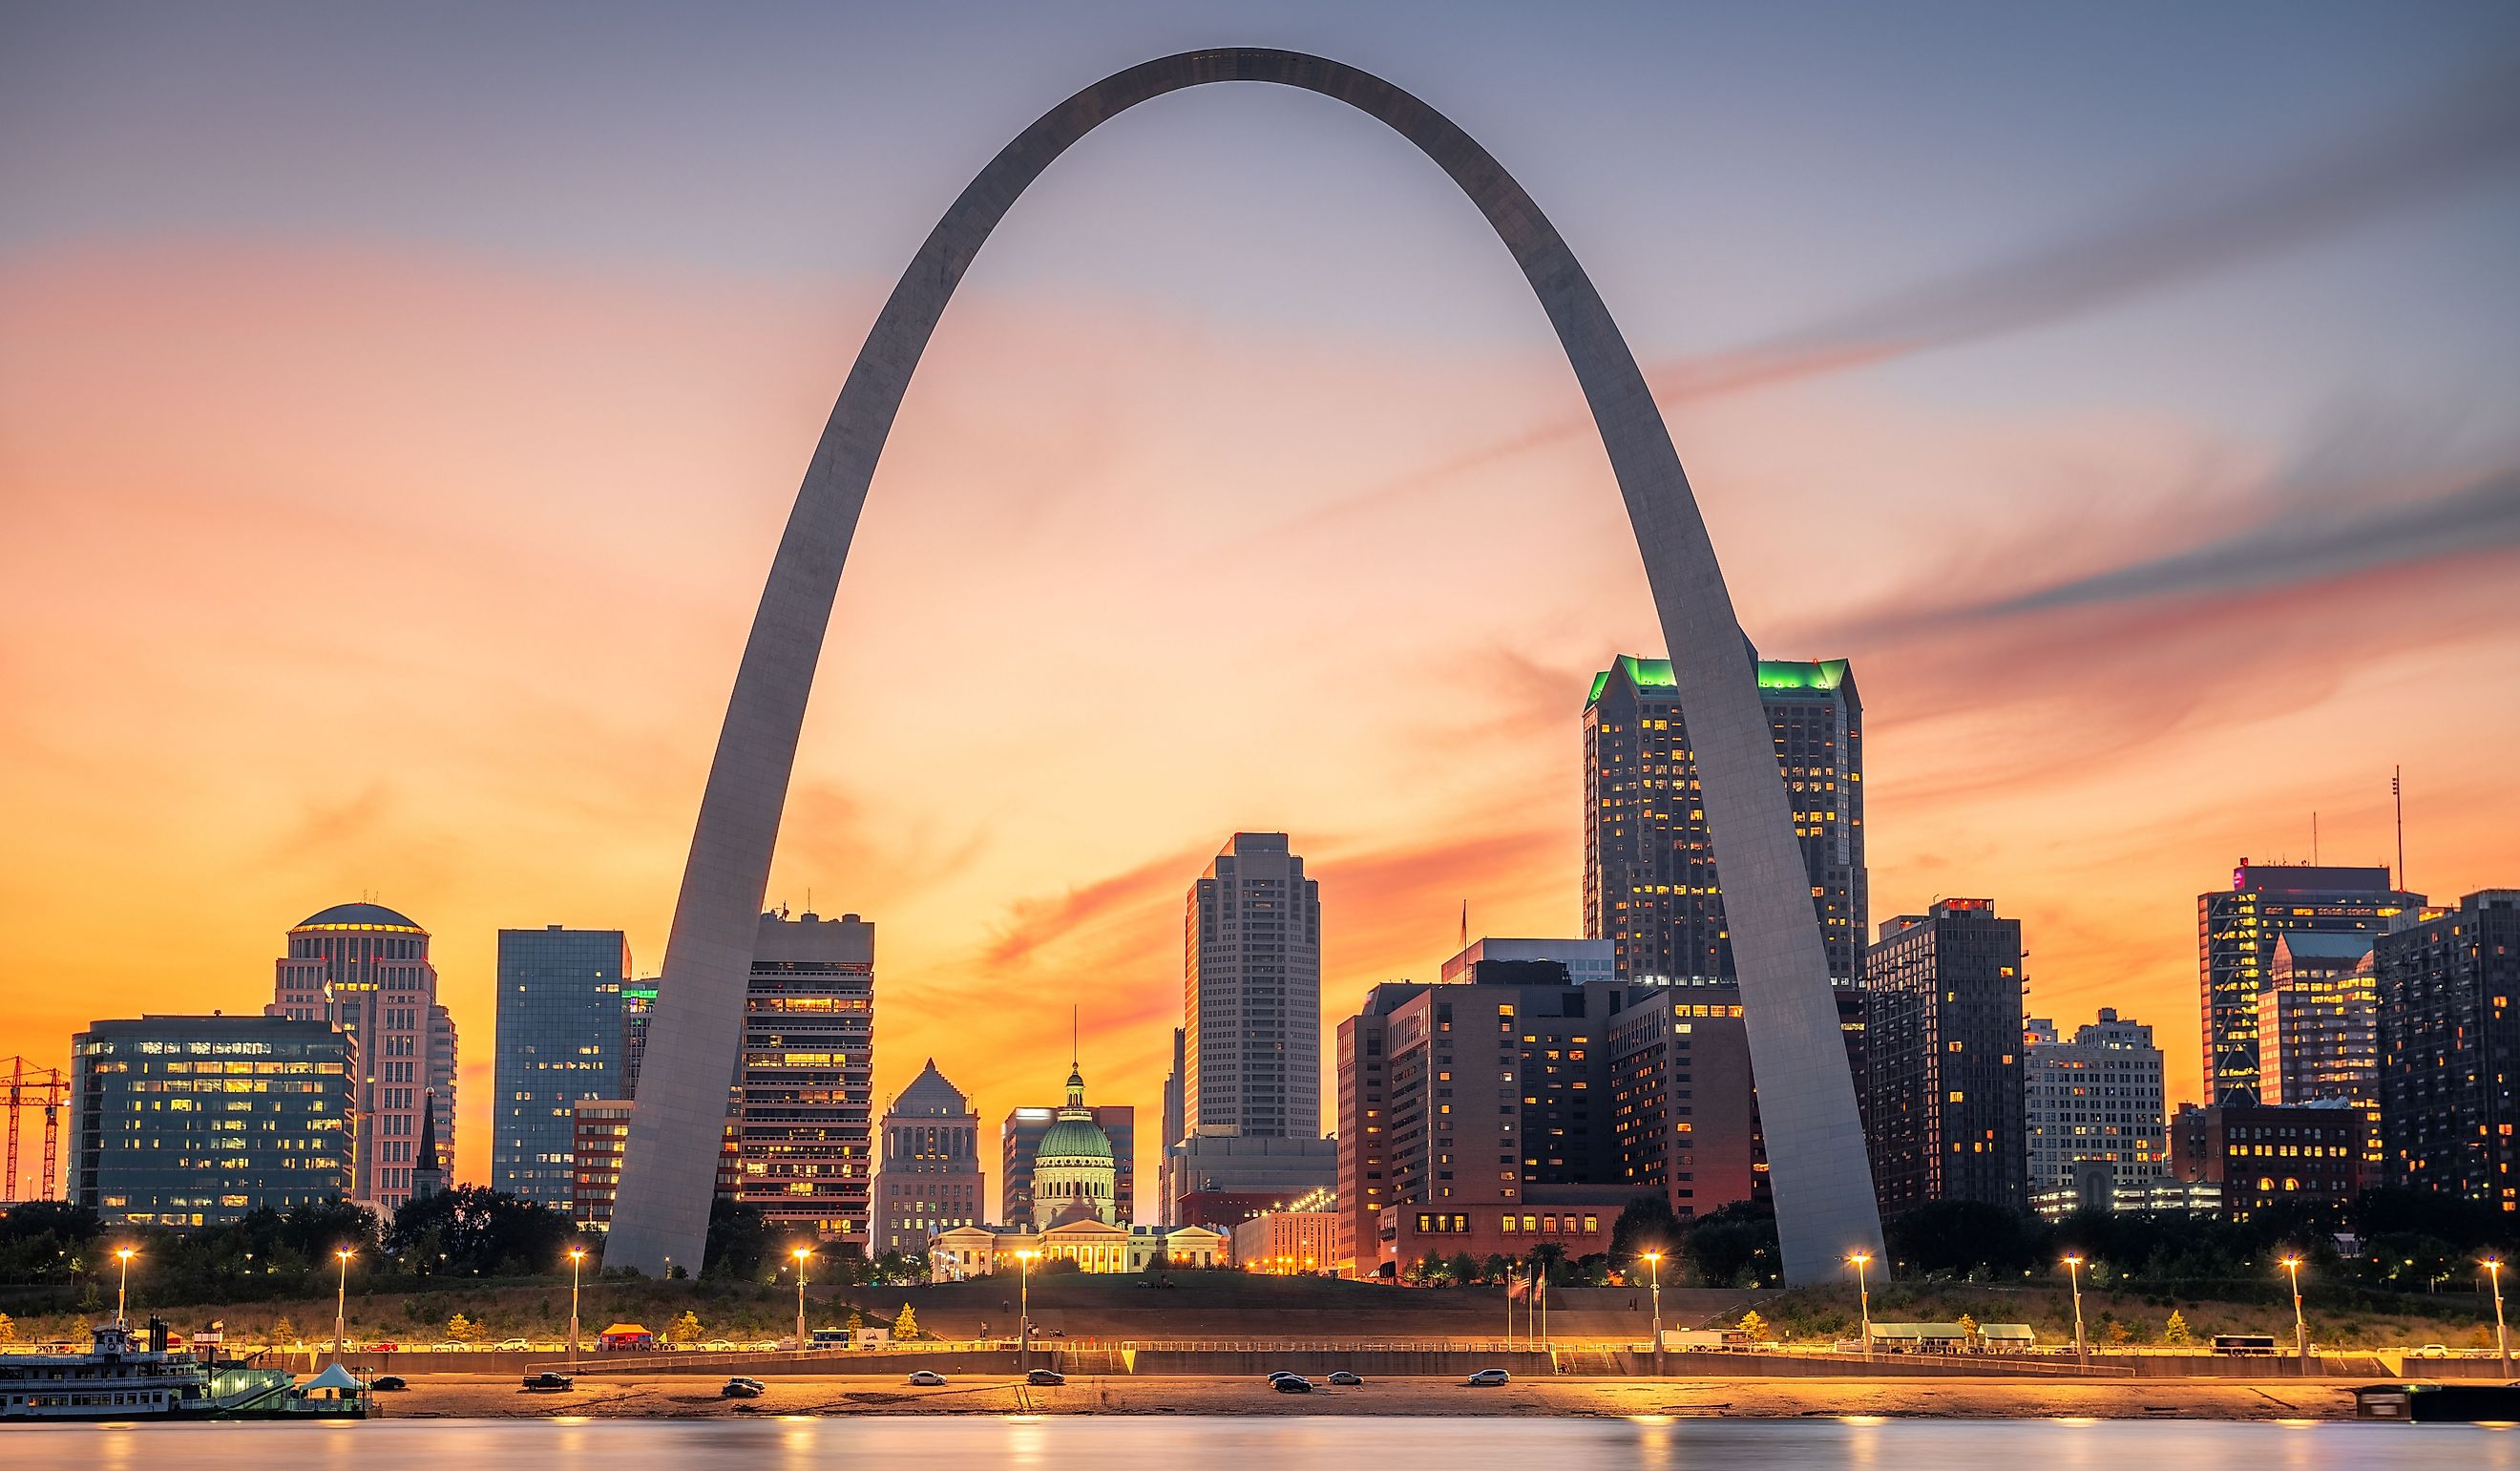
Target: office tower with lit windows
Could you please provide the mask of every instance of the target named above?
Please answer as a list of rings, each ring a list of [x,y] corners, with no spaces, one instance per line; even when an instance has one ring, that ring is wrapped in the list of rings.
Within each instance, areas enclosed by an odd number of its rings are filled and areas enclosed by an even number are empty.
[[[1990,900],[1954,898],[1935,902],[1925,914],[1902,915],[1882,922],[1879,939],[1867,951],[1865,979],[1870,1159],[1884,1215],[1938,1201],[1974,1201],[2022,1211],[2028,1207],[2023,1052],[2025,1030],[2021,934],[2018,920],[1999,918]]]
[[[2344,1100],[2362,1112],[2365,1122],[2365,1148],[2362,1160],[2365,1184],[2378,1184],[2385,1178],[2379,1098],[2378,1005],[2374,945],[2379,936],[2368,932],[2289,930],[2278,933],[2259,999],[2258,1030],[2262,1101],[2274,1106]]]
[[[644,1063],[649,1027],[657,994],[657,979],[650,976],[624,986],[622,995],[621,1078],[621,1098],[636,1098],[640,1071]]]
[[[263,1015],[159,1016],[95,1022],[72,1039],[69,1083],[68,1200],[110,1223],[182,1227],[232,1224],[256,1211],[284,1212],[342,1195],[351,1187],[352,1041],[327,1019]]]
[[[2261,1102],[2259,999],[2268,982],[2276,941],[2285,932],[2379,934],[2400,916],[2424,905],[2424,896],[2393,889],[2387,867],[2254,865],[2243,859],[2233,871],[2229,889],[2205,892],[2197,898],[2204,1074],[2207,1101]]]
[[[2424,911],[2378,939],[2374,951],[2378,997],[2381,1116],[2388,1183],[2488,1201],[2505,1213],[2520,1210],[2520,889],[2496,889],[2467,894],[2455,908]]]
[[[2061,1216],[2090,1204],[2108,1210],[2122,1194],[2133,1199],[2168,1173],[2168,1135],[2164,1055],[2149,1027],[2101,1007],[2094,1023],[2079,1027],[2068,1041],[2049,1019],[2030,1019],[2025,1026],[2023,1060],[2028,1185],[2034,1205],[2043,1215]],[[2077,1164],[2104,1167],[2076,1172]]]
[[[1291,854],[1286,833],[1238,833],[1192,887],[1187,907],[1185,936],[1186,1134],[1222,1129],[1237,1137],[1319,1139],[1320,1129],[1320,903],[1317,883],[1305,876],[1302,858]]]
[[[985,1214],[984,1172],[977,1146],[979,1120],[965,1096],[937,1069],[932,1058],[884,1113],[879,1130],[879,1163],[875,1183],[871,1255],[895,1253],[923,1263],[930,1239],[944,1230],[980,1224]]]
[[[1595,680],[1584,710],[1585,831],[1584,912],[1586,936],[1613,942],[1617,976],[1645,985],[1735,978],[1713,846],[1670,660],[1620,655]],[[1863,801],[1862,711],[1854,678],[1846,660],[1808,662],[1759,659],[1756,675],[1790,799],[1832,979],[1847,986],[1860,976],[1868,904]]]
[[[498,931],[492,1177],[493,1188],[559,1210],[571,1210],[576,1186],[573,1160],[576,1105],[580,1100],[623,1097],[624,988],[629,979],[630,954],[624,931],[575,930],[554,925],[537,929],[505,929]]]
[[[288,932],[287,955],[276,962],[275,998],[265,1015],[331,1022],[354,1041],[352,1180],[350,1197],[389,1217],[411,1194],[423,1111],[433,1113],[438,1149],[452,1158],[456,1139],[456,1028],[437,997],[438,974],[429,958],[429,933],[396,911],[364,902],[335,906],[311,915]]]
[[[874,926],[851,914],[830,920],[808,911],[790,918],[782,911],[761,915],[748,978],[733,1143],[738,1197],[761,1210],[773,1226],[806,1232],[835,1244],[865,1248],[869,1240],[873,1176],[872,1059],[875,992]]]

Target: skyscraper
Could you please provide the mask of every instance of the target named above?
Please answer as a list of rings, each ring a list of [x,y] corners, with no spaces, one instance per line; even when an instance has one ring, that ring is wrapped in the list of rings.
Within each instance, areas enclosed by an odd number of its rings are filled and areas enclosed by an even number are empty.
[[[1670,660],[1620,655],[1595,681],[1585,708],[1585,934],[1613,942],[1619,977],[1649,984],[1736,977],[1695,757],[1686,730]],[[1801,661],[1757,660],[1757,678],[1790,800],[1832,979],[1852,985],[1861,972],[1868,903],[1864,823],[1861,703],[1847,660]]]
[[[573,1209],[574,1107],[582,1099],[609,1099],[623,1096],[624,987],[629,978],[630,956],[625,934],[618,930],[574,930],[553,925],[540,929],[503,929],[498,932],[493,1187],[564,1212]]]
[[[2229,889],[2204,892],[2198,897],[2200,976],[2206,1101],[2260,1102],[2259,1000],[2279,934],[2289,931],[2379,933],[2401,914],[2422,905],[2424,896],[2392,889],[2387,868],[2252,865],[2244,858],[2233,871]]]
[[[340,1196],[351,1186],[352,1040],[324,1018],[162,1015],[93,1023],[71,1041],[68,1199],[111,1223],[186,1226],[228,1225],[259,1209],[280,1212]]]
[[[2278,933],[2259,1002],[2258,1030],[2262,1102],[2280,1106],[2342,1099],[2363,1113],[2366,1147],[2361,1161],[2365,1183],[2377,1184],[2385,1176],[2379,1098],[2378,1010],[2374,944],[2379,935],[2358,931],[2330,932],[2292,930]]]
[[[875,1182],[871,1254],[898,1253],[923,1262],[930,1238],[943,1230],[980,1224],[985,1212],[984,1174],[977,1148],[978,1118],[962,1092],[943,1077],[930,1057],[920,1075],[896,1097],[880,1123],[880,1162]]]
[[[1887,919],[1866,958],[1867,1052],[1871,1093],[1868,1117],[1876,1188],[1885,1215],[1939,1201],[1975,1201],[2019,1210],[2027,1208],[2022,951],[2019,921],[1997,917],[1991,900],[1954,898],[1935,902],[1927,914]]]
[[[2112,1203],[2121,1191],[2144,1190],[2168,1172],[2168,1148],[2164,1052],[2154,1044],[2151,1028],[2101,1007],[2094,1023],[2080,1027],[2067,1042],[2049,1019],[2030,1019],[2025,1028],[2024,1090],[2029,1189],[2043,1214],[2067,1215],[2084,1204],[2076,1163],[2101,1164]]]
[[[621,1057],[621,1099],[635,1099],[640,1073],[644,1062],[649,1027],[657,994],[657,978],[650,977],[631,982],[623,988]]]
[[[1188,1035],[1184,1102],[1188,1134],[1222,1129],[1237,1137],[1320,1138],[1320,909],[1318,885],[1304,875],[1302,859],[1291,854],[1286,833],[1237,833],[1190,891],[1185,929],[1185,1029]]]
[[[849,914],[831,920],[807,911],[791,920],[781,913],[764,914],[759,922],[748,978],[735,1148],[740,1199],[760,1208],[771,1223],[863,1249],[869,1240],[873,1175],[872,1062],[874,988],[874,926]]]
[[[2520,889],[2498,889],[2468,894],[2455,909],[2427,912],[2378,939],[2374,949],[2379,1000],[2380,1099],[2389,1183],[2486,1200],[2506,1213],[2520,1209]]]
[[[423,1108],[434,1110],[436,1143],[449,1158],[455,1146],[456,1034],[453,1021],[436,998],[437,973],[428,957],[429,934],[408,917],[378,904],[363,902],[334,906],[306,918],[288,932],[288,954],[276,962],[276,997],[266,1015],[332,1022],[355,1042],[353,1198],[389,1215],[410,1196]]]

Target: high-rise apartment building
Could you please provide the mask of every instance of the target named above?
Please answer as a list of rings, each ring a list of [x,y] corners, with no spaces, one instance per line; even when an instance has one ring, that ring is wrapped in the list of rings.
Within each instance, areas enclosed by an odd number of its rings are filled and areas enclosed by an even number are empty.
[[[2028,1206],[2023,1053],[2025,988],[2019,921],[1998,917],[1990,900],[1954,898],[1935,902],[1926,914],[1899,916],[1882,922],[1879,939],[1867,952],[1865,980],[1871,1160],[1884,1215],[1938,1201],[1976,1201],[2021,1211]]]
[[[2027,1137],[2028,1187],[2041,1214],[2068,1215],[2096,1189],[2073,1166],[2093,1161],[2103,1166],[2108,1196],[2147,1188],[2168,1171],[2168,1134],[2164,1053],[2154,1043],[2151,1028],[2101,1007],[2095,1020],[2065,1040],[2050,1019],[2032,1019],[2026,1023],[2023,1089]]]
[[[622,995],[621,1078],[621,1098],[636,1099],[640,1072],[644,1062],[649,1027],[657,994],[657,979],[650,976],[625,985]]]
[[[761,915],[748,978],[734,1146],[741,1200],[760,1208],[771,1223],[863,1249],[869,1240],[873,1176],[872,1059],[875,992],[874,926],[851,914],[830,920],[808,911],[791,919],[780,912]]]
[[[2520,1208],[2520,888],[2471,892],[2455,908],[2426,912],[2377,940],[2374,956],[2378,989],[2381,1114],[2389,1183],[2487,1200],[2507,1213]]]
[[[1394,1203],[1389,1117],[1389,1019],[1394,1010],[1429,989],[1418,983],[1390,982],[1371,988],[1358,1014],[1341,1020],[1337,1032],[1336,1078],[1337,1168],[1335,1190],[1336,1216],[1331,1246],[1333,1270],[1342,1275],[1371,1276],[1378,1266],[1378,1232],[1382,1209]]]
[[[1614,943],[1618,977],[1646,984],[1732,980],[1735,977],[1713,845],[1670,661],[1620,655],[1595,681],[1584,711],[1586,819],[1584,903],[1586,935]],[[1794,814],[1832,978],[1852,985],[1861,972],[1868,905],[1864,825],[1861,703],[1846,660],[1812,662],[1757,660],[1757,677]]]
[[[1238,833],[1191,888],[1185,926],[1186,1135],[1222,1128],[1238,1137],[1320,1138],[1320,909],[1318,885],[1304,875],[1302,859],[1291,854],[1286,833]]]
[[[429,934],[408,917],[381,905],[363,902],[336,906],[311,915],[288,932],[288,954],[276,962],[276,996],[265,1015],[330,1022],[354,1040],[354,1135],[351,1197],[389,1216],[410,1196],[423,1110],[433,1109],[437,1146],[451,1158],[455,1145],[456,1032],[451,1018],[437,1000],[437,972],[428,956]]]
[[[2423,896],[2393,889],[2387,868],[2253,865],[2243,859],[2233,871],[2230,888],[2203,893],[2198,898],[2201,1009],[2206,1100],[2261,1101],[2259,1003],[2278,937],[2287,931],[2382,933],[2402,914],[2423,905]]]
[[[581,1100],[623,1096],[624,989],[629,979],[630,954],[624,931],[575,930],[554,925],[539,929],[503,929],[498,932],[492,1179],[494,1188],[563,1212],[573,1209],[575,1106]]]
[[[71,1049],[68,1199],[108,1222],[175,1226],[225,1226],[260,1209],[281,1212],[343,1195],[351,1186],[353,1044],[347,1035],[323,1018],[170,1015],[96,1022],[73,1038]]]
[[[608,1230],[634,1102],[626,1099],[580,1099],[572,1108],[572,1217],[583,1229]]]
[[[985,1212],[984,1172],[977,1145],[979,1120],[963,1093],[940,1073],[930,1057],[920,1075],[896,1097],[880,1123],[880,1164],[875,1181],[871,1254],[896,1253],[923,1262],[931,1239],[942,1230],[980,1224]]]

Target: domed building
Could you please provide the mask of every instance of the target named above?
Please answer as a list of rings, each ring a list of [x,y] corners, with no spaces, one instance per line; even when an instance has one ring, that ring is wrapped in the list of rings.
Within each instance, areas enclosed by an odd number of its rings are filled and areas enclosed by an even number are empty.
[[[1110,1140],[1084,1102],[1084,1083],[1079,1066],[1072,1062],[1065,1104],[1034,1152],[1033,1184],[1035,1220],[1044,1228],[1085,1220],[1118,1226],[1115,1196],[1116,1162]]]

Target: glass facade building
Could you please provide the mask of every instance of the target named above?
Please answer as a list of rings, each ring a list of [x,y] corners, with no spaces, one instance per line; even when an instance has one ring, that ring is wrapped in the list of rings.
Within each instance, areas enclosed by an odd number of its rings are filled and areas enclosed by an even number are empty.
[[[573,1210],[575,1112],[578,1101],[623,1096],[624,988],[629,979],[630,957],[625,934],[617,930],[576,930],[555,925],[540,929],[505,929],[498,934],[492,1180],[494,1188],[565,1212]]]
[[[345,1195],[352,1187],[353,1040],[326,1020],[250,1016],[159,1016],[96,1022],[72,1040],[69,1198],[111,1223],[191,1226],[228,1224],[261,1208],[279,1211]]]
[[[2230,887],[2198,896],[2198,916],[2204,1085],[2208,1102],[2265,1102],[2259,1027],[2261,994],[2270,986],[2276,942],[2285,932],[2383,933],[2402,915],[2423,907],[2424,895],[2394,890],[2388,868],[2251,864],[2244,858],[2233,871]]]

